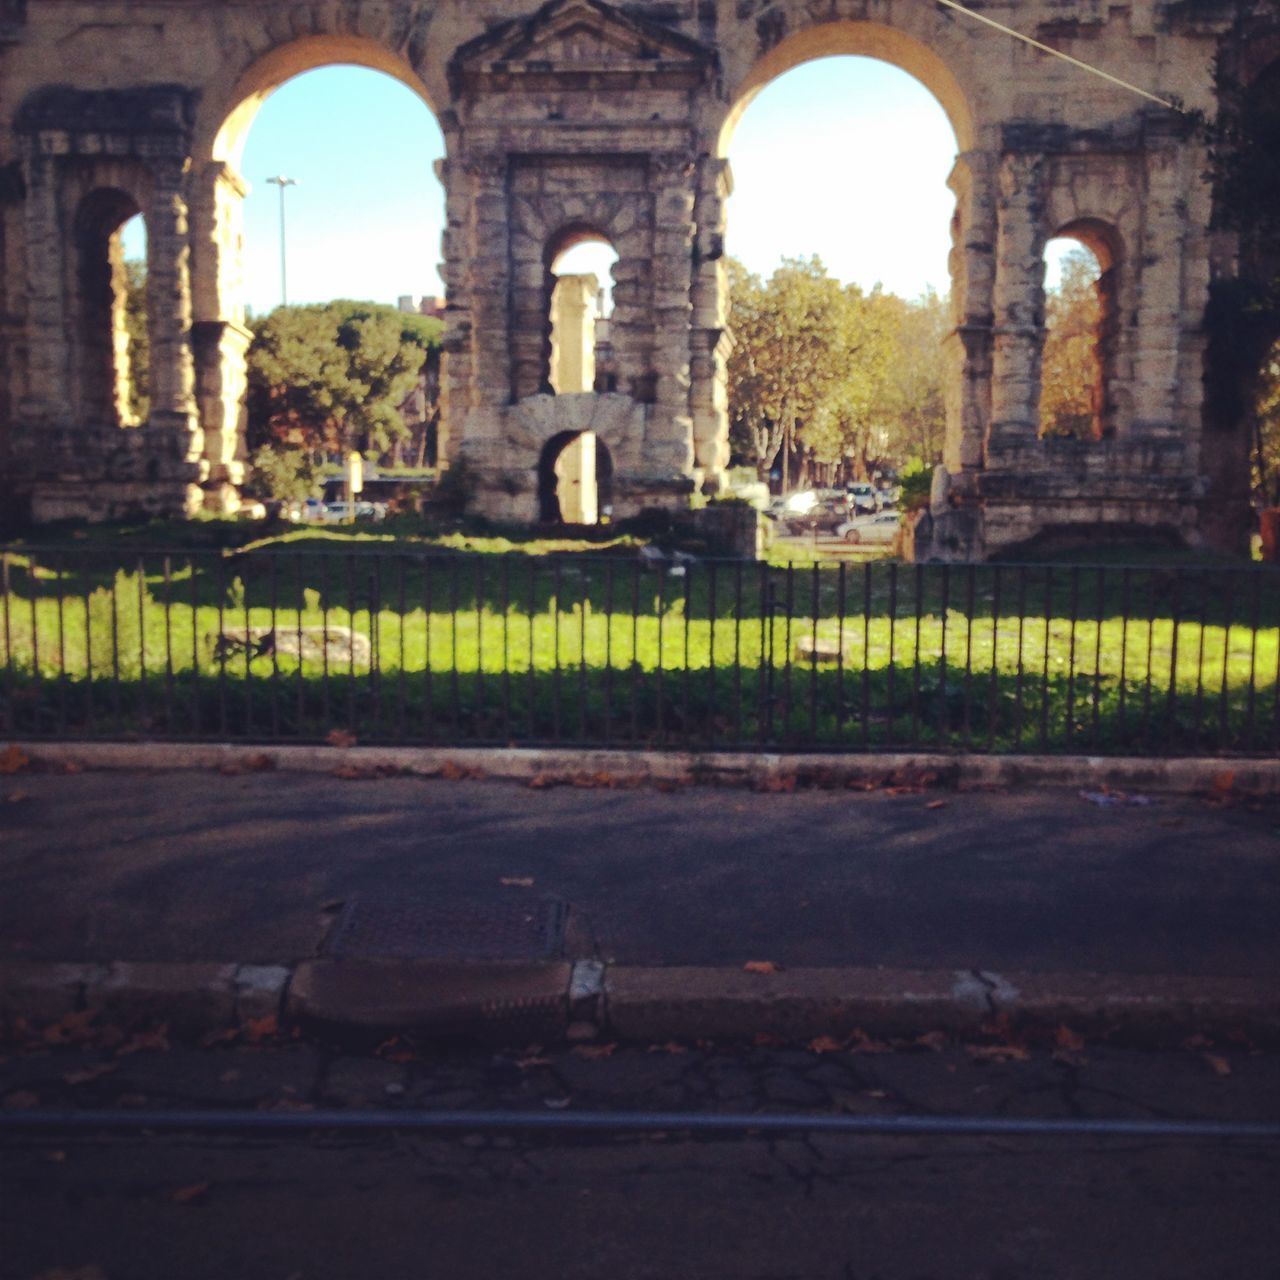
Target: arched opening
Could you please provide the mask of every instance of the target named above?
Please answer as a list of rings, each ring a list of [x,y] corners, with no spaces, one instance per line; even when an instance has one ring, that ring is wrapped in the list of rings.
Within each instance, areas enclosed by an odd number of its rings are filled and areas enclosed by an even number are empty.
[[[201,385],[223,391],[201,401],[206,438],[224,459],[243,428],[225,406],[245,400],[250,485],[257,496],[297,498],[318,493],[324,474],[353,437],[368,443],[366,457],[390,482],[428,466],[437,449],[440,336],[445,306],[438,251],[445,220],[440,168],[446,145],[421,83],[404,62],[379,46],[354,37],[298,40],[264,57],[242,78],[212,145],[211,185],[197,216],[208,218],[216,251],[197,262],[194,283],[197,321],[217,320],[219,341],[196,351]],[[401,367],[418,346],[420,368],[406,372]]]
[[[574,228],[560,234],[552,243],[548,254],[547,385],[553,394],[617,391],[618,373],[610,332],[613,303],[613,270],[619,256],[607,237],[589,228]]]
[[[612,513],[612,458],[606,445],[594,433],[565,431],[550,437],[541,451],[537,468],[539,520],[548,524],[592,525],[609,521]]]
[[[929,469],[941,462],[945,436],[944,337],[955,326],[948,288],[963,251],[964,227],[950,183],[961,138],[971,136],[968,111],[955,80],[937,57],[906,35],[870,24],[836,23],[786,40],[757,65],[721,136],[732,166],[733,193],[728,203],[725,242],[732,346],[727,361],[732,460],[743,483],[748,462],[776,493],[811,486],[836,490],[879,481],[886,486],[910,468]]]
[[[100,188],[87,194],[77,208],[74,223],[76,277],[73,295],[78,335],[76,392],[79,421],[94,425],[129,428],[145,421],[148,411],[148,356],[146,296],[146,226],[134,196],[117,188]]]
[[[1113,376],[1118,328],[1118,310],[1116,296],[1116,240],[1108,228],[1095,222],[1076,222],[1064,228],[1045,245],[1045,336],[1041,363],[1040,432],[1043,437],[1097,440],[1113,433],[1114,427],[1110,390]]]

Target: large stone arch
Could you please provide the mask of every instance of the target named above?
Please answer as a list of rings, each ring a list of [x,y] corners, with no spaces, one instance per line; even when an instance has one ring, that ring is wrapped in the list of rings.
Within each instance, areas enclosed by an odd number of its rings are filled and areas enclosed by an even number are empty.
[[[760,85],[798,63],[834,52],[880,57],[917,76],[945,107],[957,136],[947,445],[934,496],[935,555],[994,554],[1048,529],[1162,525],[1195,542],[1207,528],[1217,446],[1202,380],[1209,278],[1235,274],[1237,241],[1212,227],[1205,144],[1182,117],[937,5],[915,0],[743,0],[632,6],[600,0],[325,0],[264,0],[252,6],[120,0],[105,23],[86,21],[84,5],[16,5],[0,28],[0,252],[6,276],[0,319],[0,401],[9,440],[5,497],[28,500],[38,514],[104,513],[141,502],[171,510],[235,503],[244,327],[239,305],[237,144],[262,97],[293,74],[342,61],[371,67],[404,81],[437,113],[447,144],[444,274],[448,296],[443,449],[447,462],[467,461],[478,508],[496,516],[518,514],[529,468],[527,417],[586,412],[569,404],[530,406],[530,372],[540,365],[521,320],[545,290],[545,243],[567,225],[596,226],[619,250],[621,401],[606,412],[635,437],[612,442],[620,510],[683,503],[695,488],[719,489],[727,460],[723,365],[730,338],[722,278],[725,203],[732,180],[722,152],[736,117]],[[67,322],[68,205],[78,182],[105,184],[112,163],[146,173],[157,392],[146,428],[94,445],[63,394],[76,340]],[[1214,58],[1235,42],[1241,80],[1260,74],[1265,42],[1228,12],[1134,0],[1024,0],[989,12],[1075,57],[1142,81],[1144,89],[1212,115]],[[1108,226],[1118,253],[1115,431],[1067,450],[1038,437],[1043,242],[1060,229]],[[1254,0],[1263,37],[1275,38],[1273,4]]]

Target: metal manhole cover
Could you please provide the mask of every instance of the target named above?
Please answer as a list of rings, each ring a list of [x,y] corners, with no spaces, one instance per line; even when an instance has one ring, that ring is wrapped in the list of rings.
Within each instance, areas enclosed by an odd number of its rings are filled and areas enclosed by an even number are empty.
[[[515,901],[478,901],[448,906],[400,900],[382,900],[360,897],[346,902],[322,945],[322,954],[337,958],[375,958],[530,962],[558,959],[563,955],[568,904],[556,898]]]

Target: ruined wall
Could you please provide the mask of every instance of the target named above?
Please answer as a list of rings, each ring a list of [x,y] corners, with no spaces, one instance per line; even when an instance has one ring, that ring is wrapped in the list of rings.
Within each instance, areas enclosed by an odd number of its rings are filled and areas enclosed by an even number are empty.
[[[1204,147],[1179,116],[941,7],[912,0],[687,0],[609,5],[599,0],[363,0],[317,4],[267,0],[181,6],[133,0],[47,0],[0,10],[0,343],[4,347],[0,484],[42,516],[74,511],[101,516],[126,507],[231,509],[242,470],[244,314],[240,291],[240,151],[257,106],[283,80],[313,67],[349,61],[396,75],[435,110],[446,140],[443,266],[448,298],[442,456],[465,466],[477,508],[496,516],[535,518],[538,458],[547,440],[566,430],[593,430],[611,451],[616,515],[718,489],[727,461],[724,366],[730,342],[723,255],[732,186],[725,153],[741,110],[770,79],[813,57],[845,52],[887,59],[919,78],[944,106],[957,138],[945,465],[935,487],[935,556],[988,555],[1054,528],[1161,526],[1194,543],[1205,526],[1206,465],[1202,456],[1204,317],[1211,275],[1232,270],[1231,245],[1211,233]],[[148,218],[155,387],[150,421],[133,429],[83,412],[87,346],[76,328],[75,209],[97,190],[121,190]],[[1213,107],[1212,65],[1226,26],[1221,6],[1184,0],[1012,0],[984,5],[983,13],[1202,111]],[[1038,423],[1044,244],[1060,231],[1087,233],[1105,246],[1113,306],[1104,437],[1095,441],[1041,440]],[[618,253],[611,334],[618,374],[616,395],[548,396],[549,256],[586,234],[606,238]]]

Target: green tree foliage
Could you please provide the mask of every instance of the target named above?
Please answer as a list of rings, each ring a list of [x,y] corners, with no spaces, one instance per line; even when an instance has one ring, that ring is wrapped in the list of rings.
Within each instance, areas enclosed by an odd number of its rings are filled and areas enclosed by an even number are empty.
[[[731,440],[736,455],[767,471],[778,451],[799,440],[820,463],[852,458],[860,475],[919,455],[934,463],[940,455],[943,427],[941,339],[947,326],[946,302],[932,294],[913,304],[876,289],[869,293],[830,278],[819,259],[786,259],[766,282],[737,264],[730,263],[731,325],[735,343],[728,366]]]
[[[1266,506],[1280,506],[1280,342],[1276,342],[1262,366],[1255,413],[1255,435],[1253,453],[1253,489],[1259,500]]]
[[[1043,435],[1087,439],[1093,435],[1100,381],[1097,347],[1101,309],[1096,287],[1098,264],[1085,249],[1073,250],[1063,260],[1059,286],[1046,296],[1046,326],[1041,375],[1041,430]]]
[[[317,460],[356,449],[376,458],[408,433],[398,408],[417,384],[432,348],[439,345],[442,327],[438,320],[367,302],[337,301],[325,304],[278,308],[254,326],[254,338],[248,353],[248,443],[256,458],[264,448],[288,458],[290,450],[303,452]]]
[[[147,323],[146,292],[147,274],[145,262],[140,260],[125,260],[126,286],[124,313],[124,326],[129,339],[128,352],[129,378],[129,411],[132,421],[140,423],[146,421],[150,409],[149,391],[150,359]]]

